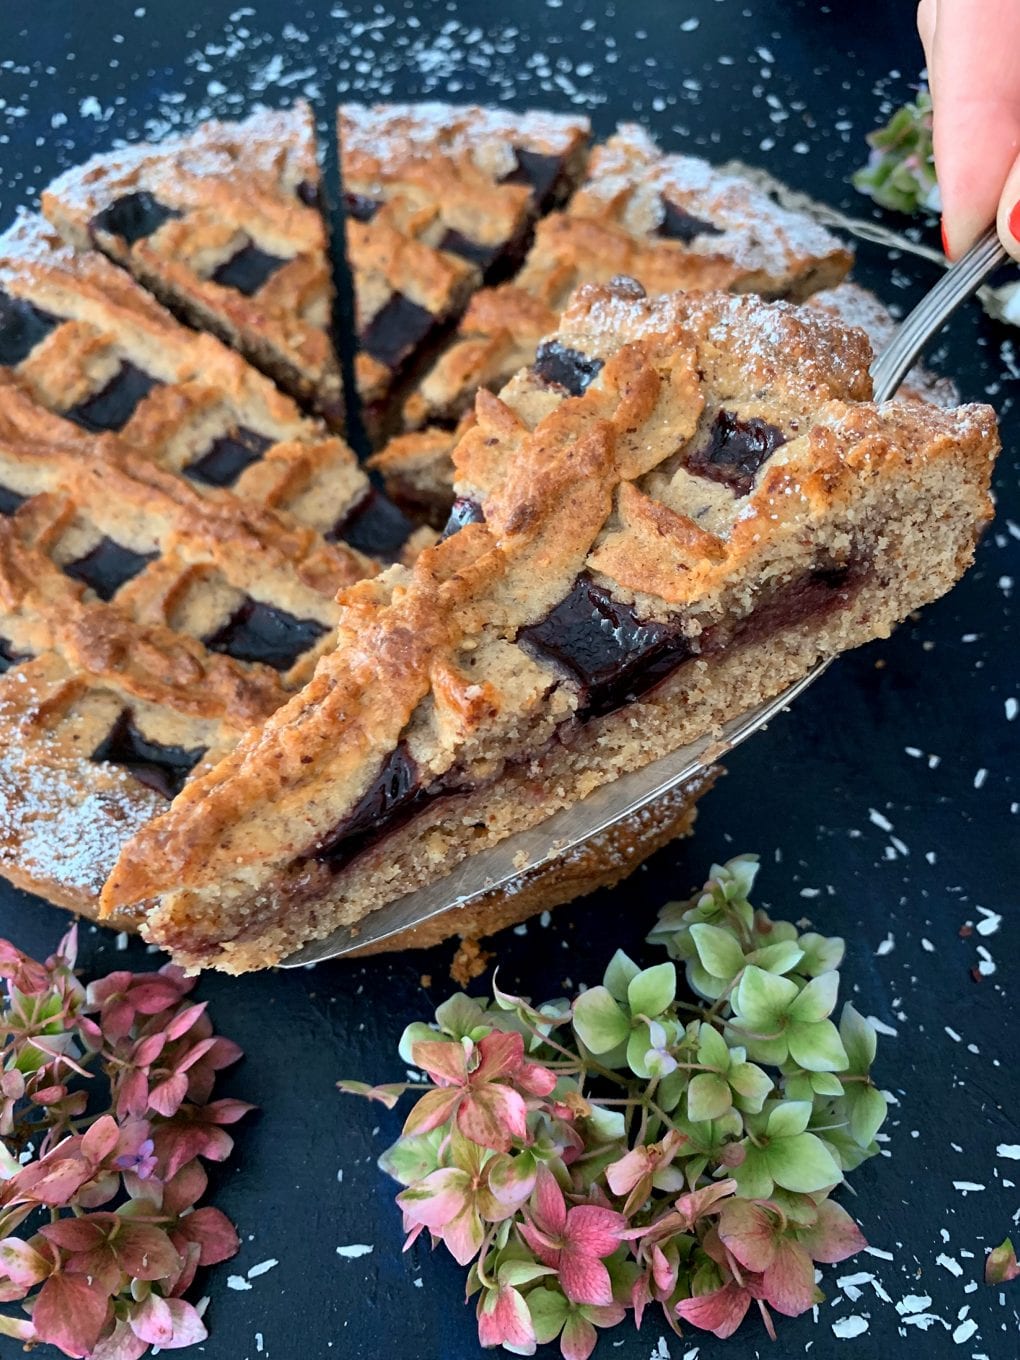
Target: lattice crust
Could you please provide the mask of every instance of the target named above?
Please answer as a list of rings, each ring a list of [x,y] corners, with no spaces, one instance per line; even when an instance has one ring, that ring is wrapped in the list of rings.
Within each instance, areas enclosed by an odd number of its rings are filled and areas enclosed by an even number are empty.
[[[287,512],[334,541],[392,557],[400,550],[411,526],[372,487],[347,443],[306,416],[263,375],[213,337],[185,328],[123,271],[95,252],[77,253],[38,215],[25,215],[0,238],[0,380],[15,378],[41,406],[66,418],[62,428],[51,423],[46,438],[84,440],[90,432],[115,429],[137,454],[184,479],[198,491],[231,488],[239,498]]]
[[[815,289],[836,284],[852,263],[849,251],[813,221],[783,210],[754,185],[695,158],[661,153],[642,129],[627,124],[591,154],[587,177],[564,210],[540,221],[524,266],[512,282],[478,292],[469,304],[452,341],[404,404],[404,421],[410,431],[424,427],[421,437],[398,437],[374,460],[394,498],[419,512],[427,500],[435,520],[448,509],[451,468],[441,430],[453,427],[468,411],[479,386],[497,390],[522,366],[532,362],[539,341],[556,329],[560,313],[574,287],[586,282],[604,283],[621,273],[640,279],[649,293],[720,288],[772,297],[804,298]]]
[[[583,168],[589,130],[587,119],[537,112],[524,113],[436,103],[368,106],[353,103],[340,107],[338,118],[349,256],[352,267],[361,352],[356,361],[357,382],[372,424],[381,418],[383,397],[420,352],[437,342],[445,324],[457,315],[483,280],[506,277],[520,266],[535,217],[561,202],[575,185]]]
[[[453,451],[474,421],[474,412],[470,407],[452,429],[434,425],[393,437],[370,461],[383,477],[392,496],[414,517],[431,521],[438,527],[445,523],[454,499]],[[892,336],[897,323],[890,310],[872,293],[854,282],[844,282],[817,293],[807,300],[809,306],[820,308],[842,322],[865,331],[875,353],[880,353]],[[895,400],[925,399],[948,409],[959,403],[959,394],[953,381],[934,374],[919,364],[913,368],[896,394]]]
[[[360,918],[389,899],[447,871],[459,859],[581,797],[598,784],[662,755],[789,684],[821,657],[886,633],[908,612],[945,591],[965,568],[990,509],[988,483],[997,445],[994,414],[982,405],[946,412],[920,402],[868,405],[870,350],[864,335],[819,310],[715,293],[646,298],[632,279],[581,289],[552,338],[500,394],[478,393],[476,420],[455,451],[460,499],[448,536],[408,569],[396,568],[343,592],[337,650],[321,661],[311,682],[127,845],[104,893],[108,910],[158,898],[142,930],[188,965],[240,971],[272,963],[301,941]]]
[[[325,225],[320,208],[320,184],[313,117],[308,104],[299,100],[291,109],[259,112],[242,123],[206,122],[187,136],[102,154],[62,175],[42,196],[43,212],[80,250],[97,246],[187,319],[219,335],[299,399],[312,405],[336,430],[343,427],[343,395],[339,369],[329,337],[332,289]]]
[[[7,581],[7,604],[0,623],[6,643],[18,656],[49,648],[63,601],[82,598],[113,600],[121,613],[141,623],[158,623],[244,660],[267,660],[291,685],[302,682],[328,641],[337,616],[336,590],[372,573],[377,563],[342,543],[327,543],[318,533],[287,514],[241,501],[228,491],[200,490],[139,458],[116,436],[68,438],[66,423],[35,406],[18,385],[0,383],[0,515],[10,515],[11,532],[35,563],[20,588]],[[258,655],[259,627],[266,636],[265,657]]]
[[[334,592],[376,569],[374,561],[341,542],[331,543],[294,516],[182,478],[143,457],[123,436],[90,434],[33,401],[24,373],[0,371],[0,750],[0,873],[68,907],[95,915],[99,889],[125,840],[174,795],[194,771],[228,751],[243,731],[262,720],[311,674],[316,658],[331,646],[338,614]],[[308,446],[312,452],[341,441],[319,439]]]

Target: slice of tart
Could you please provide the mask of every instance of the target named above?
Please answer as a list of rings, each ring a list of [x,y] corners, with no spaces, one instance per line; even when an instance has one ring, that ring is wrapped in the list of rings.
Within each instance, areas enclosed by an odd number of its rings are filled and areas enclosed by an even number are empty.
[[[103,153],[58,178],[42,196],[43,212],[78,249],[96,247],[125,268],[189,323],[214,332],[338,430],[343,429],[344,409],[341,375],[331,340],[332,277],[320,193],[314,123],[308,104],[300,100],[290,109],[259,112],[241,123],[207,122],[183,137]]]
[[[555,333],[500,394],[479,393],[474,424],[457,447],[459,510],[447,536],[415,561],[342,593],[337,649],[321,661],[311,682],[210,772],[196,779],[126,847],[103,893],[108,911],[148,903],[143,932],[185,965],[239,972],[276,963],[293,948],[444,874],[459,860],[581,799],[593,788],[689,742],[785,688],[822,658],[886,634],[911,611],[947,591],[965,569],[991,509],[988,484],[998,445],[994,413],[982,405],[945,411],[921,401],[871,405],[867,337],[819,310],[716,293],[647,297],[633,279],[581,288]]]
[[[355,371],[369,429],[376,433],[384,426],[389,392],[424,357],[428,357],[479,285],[512,275],[524,258],[535,219],[564,200],[580,178],[585,160],[589,127],[586,119],[561,115],[429,103],[368,106],[352,103],[339,108],[338,124],[348,251],[352,274],[359,345]]]
[[[572,289],[585,282],[603,283],[622,273],[639,279],[648,292],[717,289],[799,299],[840,281],[853,257],[842,243],[811,220],[785,210],[748,181],[689,156],[662,153],[642,128],[626,124],[591,154],[587,176],[564,210],[541,220],[522,271],[510,282],[478,292],[471,301],[452,340],[404,403],[404,424],[412,432],[399,435],[374,459],[392,497],[406,508],[440,523],[449,508],[452,470],[449,433],[470,409],[477,388],[499,389],[520,366],[532,362],[539,341],[554,330]]]
[[[371,485],[349,446],[303,412],[266,377],[212,335],[200,334],[181,324],[128,274],[95,251],[75,252],[39,214],[24,214],[0,238],[0,379],[12,379],[37,404],[66,422],[37,430],[40,439],[71,441],[84,452],[101,435],[117,434],[137,457],[153,463],[210,497],[228,489],[241,499],[289,513],[328,539],[390,560],[401,551],[412,526]],[[21,432],[28,436],[25,405],[18,408]]]

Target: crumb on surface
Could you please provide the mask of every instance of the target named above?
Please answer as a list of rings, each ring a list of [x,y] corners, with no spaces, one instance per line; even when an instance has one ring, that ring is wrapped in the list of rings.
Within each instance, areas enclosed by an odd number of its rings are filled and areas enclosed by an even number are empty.
[[[469,938],[462,938],[459,946],[451,962],[450,975],[452,980],[462,986],[466,986],[470,982],[484,973],[493,955],[492,951],[483,950],[478,940]]]

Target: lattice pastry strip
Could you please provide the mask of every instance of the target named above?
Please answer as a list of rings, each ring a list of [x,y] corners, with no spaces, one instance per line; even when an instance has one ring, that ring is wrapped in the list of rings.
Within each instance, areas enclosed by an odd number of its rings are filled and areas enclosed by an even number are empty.
[[[583,167],[589,129],[587,119],[536,112],[524,113],[433,103],[414,105],[342,105],[338,117],[349,257],[352,268],[360,349],[355,371],[370,427],[378,430],[385,412],[384,401],[395,380],[441,339],[444,326],[457,316],[480,283],[510,276],[521,264],[535,218],[563,200],[576,183]]]
[[[208,122],[182,137],[101,154],[60,177],[42,196],[43,211],[69,241],[82,250],[96,247],[127,268],[138,280],[188,320],[216,333],[300,400],[313,406],[336,430],[343,427],[343,395],[339,370],[329,336],[332,289],[312,114],[308,104],[300,100],[289,110],[263,111],[240,123]]]
[[[55,442],[114,430],[141,456],[182,477],[197,490],[229,488],[242,498],[287,511],[332,540],[345,540],[366,551],[397,554],[411,527],[371,486],[346,443],[306,416],[266,378],[213,337],[185,328],[119,268],[95,252],[79,253],[64,244],[42,217],[25,214],[0,239],[0,384],[17,381],[41,407],[63,419],[47,421],[43,410],[35,415],[38,436]],[[18,430],[31,436],[30,419],[23,417]]]
[[[498,397],[479,392],[474,425],[457,446],[459,511],[447,537],[415,561],[343,592],[337,649],[321,661],[311,682],[127,845],[103,895],[108,909],[148,903],[142,931],[186,964],[241,971],[274,963],[291,948],[448,871],[457,860],[576,801],[599,784],[696,738],[802,676],[817,659],[887,633],[897,620],[947,589],[966,567],[990,510],[988,483],[998,445],[993,412],[979,405],[946,412],[919,401],[871,406],[867,339],[821,310],[713,293],[647,298],[632,280],[582,288],[537,362],[517,375]]]
[[[518,368],[533,361],[541,338],[553,332],[571,291],[582,282],[605,283],[621,273],[639,279],[649,293],[720,288],[775,297],[800,298],[837,282],[850,266],[851,255],[839,241],[810,220],[785,211],[748,182],[691,157],[661,153],[642,128],[626,124],[592,153],[586,179],[563,210],[541,220],[522,270],[511,282],[478,292],[469,305],[454,338],[404,404],[405,426],[423,434],[399,436],[374,459],[393,496],[416,512],[427,508],[438,523],[449,504],[451,439],[442,437],[468,413],[477,387],[497,390]]]

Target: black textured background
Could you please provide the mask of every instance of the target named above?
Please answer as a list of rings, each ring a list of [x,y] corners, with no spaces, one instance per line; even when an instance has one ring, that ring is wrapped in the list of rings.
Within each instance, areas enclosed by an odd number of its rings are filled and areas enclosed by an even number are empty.
[[[617,942],[637,951],[659,905],[700,883],[711,861],[745,849],[761,853],[760,897],[772,909],[850,938],[845,976],[859,1007],[897,1032],[881,1041],[877,1076],[895,1096],[885,1152],[855,1174],[848,1202],[879,1254],[826,1269],[827,1302],[815,1317],[783,1322],[774,1348],[753,1320],[728,1344],[697,1332],[677,1341],[652,1314],[640,1334],[621,1328],[603,1337],[597,1355],[625,1360],[772,1355],[1015,1359],[1020,1349],[1020,1284],[993,1291],[981,1283],[984,1252],[1020,1222],[1017,1044],[1017,729],[1006,701],[1020,696],[1013,594],[1020,571],[1020,498],[1017,494],[1017,334],[988,322],[974,305],[954,322],[934,358],[971,399],[991,399],[1004,416],[998,516],[965,583],[893,638],[843,659],[779,721],[729,759],[729,775],[704,803],[695,840],[665,851],[630,883],[497,940],[503,982],[540,997],[597,978]],[[847,186],[868,129],[908,93],[921,63],[910,2],[834,0],[832,6],[762,0],[622,0],[598,6],[574,0],[381,4],[226,0],[39,0],[34,4],[0,5],[0,226],[59,169],[113,143],[309,93],[327,128],[336,96],[472,98],[588,111],[603,134],[619,119],[640,119],[669,147],[758,163],[819,198],[866,217],[870,207]],[[443,999],[449,947],[425,955],[199,984],[219,1027],[248,1051],[223,1088],[258,1103],[263,1112],[240,1127],[235,1159],[215,1178],[217,1201],[240,1226],[242,1255],[209,1275],[209,1360],[354,1360],[359,1357],[464,1360],[480,1355],[458,1268],[442,1253],[400,1255],[399,1217],[374,1158],[399,1127],[399,1117],[336,1095],[336,1077],[401,1078],[394,1044],[402,1026]],[[41,954],[55,945],[66,918],[0,885],[0,933]],[[936,276],[931,265],[864,247],[859,274],[890,301],[905,306]],[[106,933],[84,930],[85,967],[154,966],[141,945],[119,954]],[[925,1325],[907,1324],[896,1305],[911,1296],[930,1296]],[[227,1281],[270,1259],[279,1262],[241,1290]],[[832,1331],[853,1314],[868,1324],[854,1340]],[[350,1243],[374,1248],[354,1260],[336,1253]],[[982,948],[996,971],[975,982]],[[0,1339],[3,1360],[19,1348]]]

